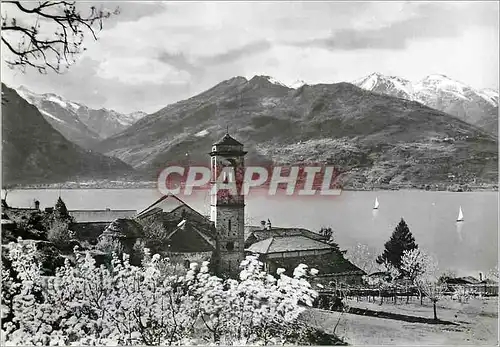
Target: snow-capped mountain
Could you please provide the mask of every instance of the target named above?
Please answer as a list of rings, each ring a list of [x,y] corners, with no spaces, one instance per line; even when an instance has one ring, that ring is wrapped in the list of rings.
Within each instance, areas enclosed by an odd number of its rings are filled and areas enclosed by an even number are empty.
[[[293,89],[297,89],[307,84],[304,80],[296,80],[296,81],[289,85],[288,86],[288,87]]]
[[[288,87],[286,84],[278,80],[273,77],[269,76],[262,76],[262,77],[267,79],[270,83],[281,86]]]
[[[373,73],[365,77],[355,81],[352,83],[363,89],[370,91],[393,96],[410,100],[414,100],[412,83],[408,80],[395,76],[386,76],[379,73]]]
[[[129,114],[122,114],[113,110],[101,109],[98,110],[90,108],[80,103],[69,101],[55,94],[49,93],[43,94],[39,94],[32,92],[25,87],[21,86],[17,91],[21,97],[38,108],[46,120],[67,139],[85,148],[92,148],[96,143],[125,129],[146,115],[144,112],[136,112]]]
[[[95,151],[85,149],[70,141],[48,122],[47,118],[52,120],[54,124],[65,124],[66,120],[61,119],[58,115],[47,116],[50,112],[46,111],[44,116],[35,105],[30,104],[13,89],[8,87],[2,83],[2,183],[11,184],[24,184],[62,182],[70,180],[105,179],[122,179],[134,174],[134,170],[130,166],[115,158],[107,157]],[[51,98],[53,103],[65,103],[66,107],[72,107],[54,95],[46,97]],[[76,127],[76,122],[70,124]]]
[[[417,82],[413,82],[396,76],[386,76],[378,73],[374,73],[352,83],[363,89],[378,93],[385,94],[410,100],[419,102],[425,105],[445,112],[455,116],[462,120],[480,127],[490,132],[498,134],[498,91],[487,89],[477,90],[463,83],[452,79],[444,75],[436,74],[430,75]]]

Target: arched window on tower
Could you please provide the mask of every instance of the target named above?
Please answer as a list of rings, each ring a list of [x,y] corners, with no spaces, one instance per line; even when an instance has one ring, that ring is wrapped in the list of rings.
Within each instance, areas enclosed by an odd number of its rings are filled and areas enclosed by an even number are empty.
[[[228,222],[228,232],[231,232],[231,219],[229,219]]]

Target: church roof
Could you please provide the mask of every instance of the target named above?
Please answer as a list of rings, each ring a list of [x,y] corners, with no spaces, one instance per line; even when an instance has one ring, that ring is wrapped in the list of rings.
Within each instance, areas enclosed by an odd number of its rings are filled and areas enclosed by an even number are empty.
[[[207,218],[204,216],[175,195],[168,194],[163,196],[156,201],[152,204],[137,214],[138,219],[149,216],[158,212],[162,212],[169,213],[174,211],[182,206],[186,207],[194,213],[198,215],[203,219]]]
[[[220,139],[220,140],[213,144],[216,145],[231,145],[242,146],[244,145],[232,137],[227,133]]]
[[[179,207],[186,204],[182,201],[182,200],[173,195],[168,194],[170,195],[165,195],[160,198],[152,204],[140,212],[138,213],[138,217],[142,217],[145,213],[157,208],[161,209],[164,212],[170,212]]]
[[[299,235],[293,236],[282,236],[278,237],[274,236],[255,243],[246,249],[246,251],[255,253],[264,254],[286,252],[310,250],[332,249],[333,247],[325,243],[317,241],[307,237]]]

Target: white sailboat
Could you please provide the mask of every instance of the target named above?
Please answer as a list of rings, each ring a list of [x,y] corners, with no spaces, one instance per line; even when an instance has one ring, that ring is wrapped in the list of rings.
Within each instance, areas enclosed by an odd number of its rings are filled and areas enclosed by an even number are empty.
[[[378,198],[376,198],[375,201],[374,207],[373,208],[374,210],[378,209],[379,205]]]
[[[461,207],[460,205],[459,212],[457,219],[457,222],[461,222],[465,220],[464,219],[463,213]]]

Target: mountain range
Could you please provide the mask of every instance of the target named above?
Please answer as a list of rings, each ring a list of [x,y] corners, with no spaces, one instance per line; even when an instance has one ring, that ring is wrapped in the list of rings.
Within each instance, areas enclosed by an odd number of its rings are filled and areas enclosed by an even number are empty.
[[[146,115],[144,112],[136,112],[128,114],[122,114],[115,111],[102,108],[100,109],[92,109],[80,103],[67,100],[57,95],[51,93],[39,94],[32,92],[22,85],[17,91],[24,99],[37,107],[47,121],[66,138],[84,148],[91,149],[100,141],[110,136],[122,131]]]
[[[480,116],[472,122],[470,117],[455,116],[424,105],[438,99],[436,109],[446,103],[456,105],[443,96],[446,91],[461,100],[456,94],[460,92],[467,98],[482,98],[477,105],[498,108],[498,94],[485,91],[479,92],[455,82],[455,94],[450,93],[452,81],[442,76],[429,77],[415,84],[400,78],[373,74],[353,83],[343,83],[308,85],[299,80],[290,87],[268,76],[234,77],[188,99],[177,102],[147,116],[142,113],[126,115],[104,109],[94,110],[52,94],[35,94],[22,87],[17,92],[3,87],[17,102],[3,105],[3,118],[4,138],[4,177],[37,181],[40,171],[45,180],[62,180],[79,175],[113,177],[135,172],[144,180],[154,180],[165,166],[175,164],[205,165],[208,161],[207,152],[212,143],[224,135],[226,129],[247,147],[247,164],[269,164],[326,163],[340,169],[342,185],[347,188],[360,188],[381,185],[476,184],[497,184],[498,137],[489,130]],[[23,124],[42,124],[42,120],[47,124],[35,129],[31,138],[23,128]],[[71,149],[58,158],[58,147]],[[71,157],[76,158],[75,169],[71,169]],[[105,169],[99,169],[98,161]],[[54,160],[54,169],[49,165]],[[73,145],[67,139],[79,145]]]
[[[134,170],[127,164],[118,159],[109,157],[95,151],[84,149],[67,139],[48,122],[37,108],[25,100],[14,90],[2,84],[2,185],[51,182],[63,182],[69,180],[126,177],[133,174]]]
[[[456,117],[426,106],[419,102],[369,91],[349,83],[303,85],[295,89],[266,76],[256,76],[249,80],[243,77],[229,79],[198,95],[170,105],[140,120],[127,129],[100,142],[96,148],[103,153],[117,157],[148,175],[156,175],[163,168],[174,163],[204,164],[208,162],[207,149],[224,134],[227,125],[230,133],[247,146],[249,163],[326,163],[336,166],[342,173],[342,182],[346,188],[382,184],[425,184],[449,182],[466,183],[497,183],[498,141],[497,137]]]
[[[452,79],[444,75],[430,75],[417,82],[413,82],[396,76],[386,76],[378,73],[373,73],[352,83],[363,89],[373,92],[388,95],[413,101],[417,101],[425,105],[452,115],[466,122],[480,127],[487,131],[491,132],[498,135],[498,110],[499,96],[498,91],[490,89],[476,89],[458,81]]]

